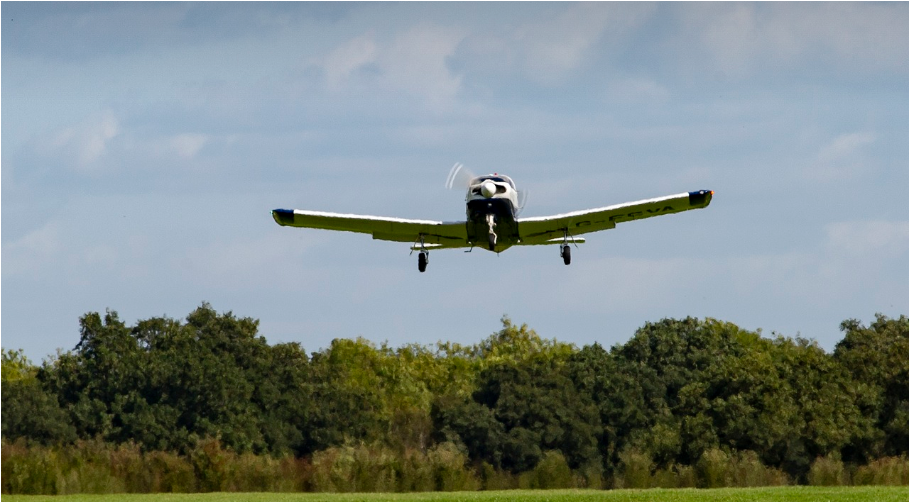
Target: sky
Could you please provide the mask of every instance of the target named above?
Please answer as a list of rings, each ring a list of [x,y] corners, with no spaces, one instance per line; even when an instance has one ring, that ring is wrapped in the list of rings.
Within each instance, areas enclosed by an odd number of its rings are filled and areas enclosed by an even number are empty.
[[[218,311],[260,320],[260,333],[270,343],[299,342],[308,352],[326,348],[334,338],[363,337],[378,344],[476,343],[500,328],[503,315],[549,339],[608,347],[628,341],[643,324],[666,318],[715,318],[765,335],[812,338],[828,351],[841,339],[841,321],[908,314],[908,108],[908,3],[890,3],[55,3],[3,2],[0,8],[2,219],[2,347],[20,349],[35,362],[78,344],[80,315],[115,310],[127,324],[158,316],[182,319],[205,301]],[[371,240],[368,235],[279,227],[269,210],[291,208],[447,221],[464,219],[464,193],[443,187],[450,167],[458,161],[477,173],[506,173],[531,194],[522,216],[542,216],[703,189],[716,191],[709,208],[618,225],[615,229],[586,236],[567,268],[556,247],[514,247],[499,255],[485,251],[436,250],[422,275],[407,244]]]

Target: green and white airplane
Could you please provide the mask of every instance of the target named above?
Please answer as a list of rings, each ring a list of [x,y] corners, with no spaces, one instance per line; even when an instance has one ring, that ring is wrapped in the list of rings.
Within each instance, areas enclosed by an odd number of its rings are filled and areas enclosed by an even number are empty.
[[[515,245],[558,245],[565,265],[571,264],[571,245],[585,242],[579,235],[613,228],[619,223],[707,207],[710,203],[714,192],[710,190],[702,190],[549,216],[519,218],[525,199],[508,176],[494,173],[467,179],[466,220],[449,222],[407,219],[303,210],[279,209],[272,210],[272,216],[279,225],[371,234],[373,239],[412,243],[411,251],[419,251],[418,266],[420,273],[426,270],[430,250],[450,248],[471,248],[483,246],[498,254]],[[463,166],[457,163],[451,170],[446,186],[451,188]]]

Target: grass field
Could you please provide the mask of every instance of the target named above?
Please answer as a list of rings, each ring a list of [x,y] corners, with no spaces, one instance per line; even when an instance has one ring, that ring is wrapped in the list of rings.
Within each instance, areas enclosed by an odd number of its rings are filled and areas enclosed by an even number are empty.
[[[2,501],[277,501],[454,501],[495,501],[500,502],[523,501],[908,501],[910,494],[907,487],[878,486],[832,487],[785,486],[779,487],[703,489],[591,490],[526,490],[463,492],[385,493],[198,493],[120,494],[75,494],[56,496],[3,495]]]

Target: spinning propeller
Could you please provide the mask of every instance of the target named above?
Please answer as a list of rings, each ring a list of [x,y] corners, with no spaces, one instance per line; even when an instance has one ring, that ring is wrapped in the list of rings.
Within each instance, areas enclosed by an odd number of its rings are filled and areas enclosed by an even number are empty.
[[[471,170],[466,168],[462,163],[455,163],[451,169],[447,178],[445,185],[447,189],[459,188],[464,189],[468,188],[471,180],[477,176]]]

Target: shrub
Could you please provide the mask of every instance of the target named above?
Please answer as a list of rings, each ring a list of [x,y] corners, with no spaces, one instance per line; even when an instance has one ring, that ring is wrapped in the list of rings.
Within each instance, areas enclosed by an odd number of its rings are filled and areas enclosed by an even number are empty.
[[[603,489],[604,485],[603,468],[600,462],[587,465],[580,468],[581,484],[584,488],[591,489]]]
[[[436,486],[435,476],[433,468],[428,462],[426,454],[418,450],[409,449],[402,453],[398,466],[397,475],[397,484],[396,489],[400,492],[430,492],[434,490]]]
[[[562,453],[558,451],[546,451],[540,462],[530,471],[519,476],[520,481],[524,480],[521,488],[532,489],[560,489],[577,487],[581,483],[576,478]]]
[[[788,477],[781,471],[773,468],[767,467],[760,461],[758,454],[750,450],[736,452],[732,457],[731,455],[726,485],[733,487],[755,487],[787,485],[789,481]]]
[[[847,474],[844,469],[844,466],[839,455],[835,453],[824,457],[819,457],[811,464],[808,476],[808,484],[814,486],[838,486],[847,485]]]
[[[482,481],[482,486],[484,490],[509,490],[518,488],[518,477],[507,470],[501,470],[497,469],[485,461],[481,463],[480,474]]]
[[[697,474],[694,467],[685,465],[674,465],[673,470],[676,474],[676,487],[681,488],[693,488],[697,487]]]
[[[724,487],[727,483],[727,478],[729,467],[729,456],[724,452],[717,448],[712,448],[705,451],[695,465],[698,487],[707,488],[713,488]]]
[[[228,458],[229,463],[227,467],[228,479],[222,483],[224,490],[236,492],[289,492],[294,490],[293,481],[285,478],[282,469],[281,462],[267,455],[258,456],[251,453],[245,453],[241,455],[235,455]]]
[[[314,454],[312,463],[313,471],[310,481],[310,489],[317,492],[392,492],[396,490],[397,473],[401,472],[401,465],[393,454],[388,449],[376,447],[371,448],[362,445],[355,447],[351,446],[335,447]]]
[[[444,442],[431,449],[427,454],[428,460],[433,469],[437,491],[471,491],[479,489],[480,484],[473,472],[466,467],[467,459],[466,454],[460,451],[454,443]]]
[[[312,464],[313,471],[309,489],[314,492],[353,492],[349,482],[352,478],[354,470],[353,447],[333,447],[322,451],[317,452],[313,455]]]
[[[190,461],[185,458],[169,452],[153,451],[143,455],[142,464],[137,468],[138,473],[133,473],[131,466],[127,485],[131,492],[150,493],[163,492],[188,493],[197,492],[195,469]]]
[[[853,485],[881,485],[904,486],[908,486],[908,461],[906,457],[887,457],[872,462],[867,465],[859,467],[853,475]]]
[[[69,494],[80,493],[99,494],[120,493],[127,492],[124,480],[116,475],[112,469],[112,447],[98,440],[78,442],[73,448],[54,448],[57,454],[58,468],[62,476],[57,490],[59,494]],[[131,454],[125,452],[126,457]]]
[[[302,492],[306,491],[311,479],[313,471],[312,465],[308,459],[302,458],[296,458],[292,456],[288,456],[281,459],[281,472],[286,479],[292,482],[293,492]]]
[[[651,459],[649,455],[634,449],[626,449],[620,455],[620,465],[619,474],[614,480],[614,488],[646,488],[650,487],[651,481],[651,472],[654,467]]]
[[[14,445],[4,444],[2,448],[2,488],[3,494],[42,494],[47,495],[58,494],[60,476],[56,454],[50,448],[38,447],[26,448],[24,441],[17,441]]]

